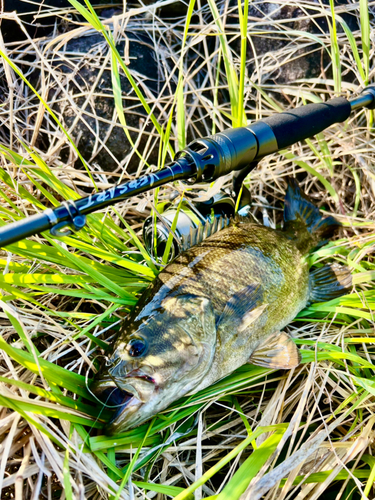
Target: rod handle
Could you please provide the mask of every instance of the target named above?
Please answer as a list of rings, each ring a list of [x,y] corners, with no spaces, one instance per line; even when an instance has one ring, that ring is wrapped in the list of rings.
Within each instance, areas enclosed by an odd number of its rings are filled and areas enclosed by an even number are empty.
[[[283,149],[307,138],[311,137],[324,130],[333,124],[343,122],[349,117],[351,110],[351,104],[346,98],[338,97],[324,103],[310,104],[288,111],[273,115],[261,121],[269,126],[272,130],[277,141],[278,149]]]

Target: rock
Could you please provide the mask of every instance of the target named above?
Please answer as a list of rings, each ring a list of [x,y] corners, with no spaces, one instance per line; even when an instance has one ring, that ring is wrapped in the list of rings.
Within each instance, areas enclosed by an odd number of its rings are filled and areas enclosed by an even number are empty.
[[[65,47],[63,63],[56,64],[56,71],[60,71],[60,78],[66,89],[64,93],[55,85],[49,96],[52,107],[57,113],[66,129],[72,128],[71,133],[82,156],[91,164],[97,163],[100,171],[114,172],[122,162],[126,162],[128,173],[136,171],[140,161],[139,157],[133,152],[129,164],[127,156],[133,149],[116,117],[110,70],[106,68],[98,78],[105,58],[109,49],[102,35],[96,34],[71,40]],[[140,88],[144,94],[158,96],[163,82],[152,40],[145,33],[127,33],[129,56],[129,70],[138,74],[144,84]],[[121,86],[126,120],[132,140],[135,144],[144,125],[147,114],[126,77],[121,75]],[[154,126],[150,124],[145,128],[137,145],[138,151],[143,152]],[[60,153],[61,160],[66,164],[72,157],[71,147],[65,144]],[[158,147],[149,148],[147,152],[148,162],[157,163]],[[117,46],[122,57],[124,54],[124,41]],[[45,150],[45,134],[37,145]],[[87,96],[93,91],[91,99],[86,104]],[[78,112],[82,112],[82,116],[76,120]],[[69,102],[67,94],[71,96],[73,103]],[[79,166],[80,161],[76,160],[75,166]],[[52,135],[48,142],[52,140]],[[98,138],[102,141],[101,145]]]
[[[52,32],[56,23],[60,24],[60,17],[53,15],[46,17],[39,17],[35,20],[35,15],[45,12],[52,12],[53,10],[72,8],[72,6],[68,0],[50,0],[42,2],[38,6],[38,2],[31,2],[27,0],[4,0],[1,3],[3,7],[2,12],[7,13],[16,12],[23,23],[29,35],[33,38],[45,36]],[[26,36],[16,21],[4,18],[0,20],[1,31],[5,42],[11,42],[25,40]],[[114,3],[115,0],[91,0],[92,6]]]
[[[306,7],[302,10],[297,3],[293,4],[280,1],[279,4],[266,2],[254,4],[249,4],[249,18],[255,22],[264,19],[266,24],[257,26],[256,30],[265,31],[265,34],[252,36],[252,41],[255,51],[248,43],[247,58],[250,62],[247,68],[250,79],[259,83],[265,83],[269,80],[273,83],[285,84],[292,83],[299,79],[316,77],[320,75],[323,67],[329,63],[329,57],[326,51],[317,43],[310,42],[306,48],[295,50],[292,35],[289,41],[281,30],[277,32],[273,30],[271,20],[282,20],[285,31],[289,30],[312,33],[329,33],[329,29],[325,15],[315,17],[314,22],[308,14],[316,16],[317,11]],[[359,29],[356,18],[348,13],[340,14],[352,30]],[[237,38],[234,48],[236,53],[240,55],[240,42]],[[258,65],[262,70],[259,76],[254,60],[255,56],[258,60]],[[340,5],[349,4],[348,0],[341,0]],[[327,4],[327,10],[329,7],[329,0],[322,2]],[[238,23],[238,18],[228,21]],[[338,32],[342,31],[339,25],[337,25]],[[260,75],[261,81],[257,80]]]
[[[157,8],[157,16],[162,19],[166,19],[185,18],[188,10],[188,6],[189,2],[185,2],[181,0],[175,0],[175,1],[161,7]],[[147,6],[151,6],[161,1],[159,0],[143,0],[142,4]],[[142,5],[135,0],[131,0],[129,3],[130,7],[139,7]],[[202,0],[201,4],[207,3],[207,0]]]
[[[293,82],[301,78],[310,78],[318,75],[321,67],[321,50],[315,51],[307,57],[305,49],[294,51],[292,43],[289,52],[286,52],[287,48],[289,42],[284,37],[280,38],[278,34],[274,33],[270,33],[270,35],[258,36],[254,36],[252,40],[255,48],[255,54],[248,44],[248,60],[254,59],[254,57],[262,58],[263,80],[270,80],[282,84]],[[283,6],[269,3],[264,3],[261,7],[265,16],[269,16],[273,20],[286,20],[290,18],[291,22],[285,25],[285,29],[291,29],[297,31],[311,31],[311,21],[308,19],[298,19],[304,15],[301,9],[295,6],[287,5]],[[255,63],[250,63],[248,67],[249,75],[257,70]],[[261,13],[252,8],[250,13],[255,17],[259,17]],[[258,27],[260,30],[271,31],[271,25]],[[290,62],[285,62],[285,53],[292,59]]]

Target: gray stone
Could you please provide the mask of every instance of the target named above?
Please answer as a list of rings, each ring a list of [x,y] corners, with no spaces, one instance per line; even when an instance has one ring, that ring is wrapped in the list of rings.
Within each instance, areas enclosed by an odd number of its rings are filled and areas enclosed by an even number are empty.
[[[251,38],[256,53],[248,43],[247,48],[247,58],[249,62],[247,69],[250,78],[256,80],[258,76],[254,59],[256,57],[261,68],[261,83],[269,82],[283,84],[294,83],[297,79],[318,77],[323,68],[329,63],[329,56],[320,44],[311,42],[308,47],[295,50],[292,42],[283,34],[282,30],[276,33],[272,26],[272,21],[282,20],[285,30],[301,31],[316,34],[322,32],[329,34],[329,30],[325,16],[316,17],[314,23],[308,15],[316,15],[316,10],[309,9],[305,6],[304,12],[296,3],[292,4],[281,1],[277,4],[268,2],[255,2],[249,4],[249,16],[250,22],[258,23],[255,30],[267,32],[261,35],[255,35]],[[340,14],[345,20],[351,29],[358,29],[356,18],[349,13]],[[234,50],[239,56],[240,52],[240,42],[238,38],[234,44]],[[228,23],[238,23],[238,17],[234,18],[228,17]],[[340,5],[349,4],[349,0],[341,0]],[[327,78],[331,77],[330,70],[328,70]],[[341,27],[337,24],[337,30],[341,31]],[[286,54],[289,62],[284,62]],[[329,1],[324,1],[327,5],[329,9]],[[264,24],[259,22],[264,20]]]
[[[68,0],[50,0],[37,2],[31,2],[28,0],[3,0],[0,4],[1,12],[16,12],[21,20],[28,34],[33,38],[46,36],[52,32],[56,24],[59,25],[60,18],[55,15],[39,17],[35,20],[35,13],[41,14],[58,9],[64,9],[72,7]],[[1,32],[6,43],[10,42],[19,41],[27,38],[17,22],[9,19],[0,19]],[[92,5],[95,6],[102,4],[107,4],[114,3],[115,0],[92,0]]]
[[[49,97],[55,110],[66,128],[70,129],[76,121],[77,111],[81,111],[82,115],[72,129],[71,133],[83,158],[92,164],[97,163],[101,171],[115,171],[121,162],[126,163],[128,173],[136,171],[140,161],[139,157],[134,153],[128,161],[133,149],[116,117],[110,69],[105,69],[98,79],[104,59],[108,52],[108,46],[101,35],[96,34],[71,40],[67,45],[62,63],[55,63],[57,71],[61,73],[61,81],[65,82],[66,94],[57,88],[51,91]],[[150,95],[158,96],[161,89],[162,79],[152,41],[146,34],[127,33],[128,42],[129,70],[140,75]],[[128,80],[120,69],[122,95],[126,121],[129,128],[134,129],[129,131],[132,141],[136,142],[147,116]],[[138,151],[143,152],[154,126],[150,124],[145,127],[138,145]],[[148,162],[157,163],[158,147],[146,151]],[[68,162],[71,152],[70,146],[65,146],[60,152],[60,157],[63,162]],[[117,46],[120,56],[124,56],[124,41]],[[95,85],[90,103],[86,104],[87,96]],[[73,105],[68,99],[66,93],[72,97]],[[37,146],[46,148],[41,141]],[[76,159],[75,166],[79,166],[80,161]],[[98,143],[98,136],[103,143]],[[42,140],[45,144],[45,134]]]

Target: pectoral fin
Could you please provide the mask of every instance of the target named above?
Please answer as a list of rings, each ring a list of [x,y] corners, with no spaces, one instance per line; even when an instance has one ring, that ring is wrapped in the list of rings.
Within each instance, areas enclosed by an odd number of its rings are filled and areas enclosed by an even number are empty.
[[[232,295],[228,301],[217,323],[217,327],[221,329],[228,327],[235,333],[241,333],[260,316],[267,306],[267,304],[262,303],[263,299],[263,291],[261,285],[257,284],[252,284]]]
[[[257,348],[250,357],[249,362],[256,365],[272,369],[291,369],[298,366],[301,361],[301,355],[299,350],[290,336],[284,332],[276,332]]]

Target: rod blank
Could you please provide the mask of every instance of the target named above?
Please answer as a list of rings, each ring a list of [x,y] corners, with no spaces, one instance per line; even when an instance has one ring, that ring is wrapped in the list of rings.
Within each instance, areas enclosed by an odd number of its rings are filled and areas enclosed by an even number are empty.
[[[0,247],[4,247],[20,240],[52,228],[59,229],[69,226],[76,230],[84,226],[84,216],[135,195],[179,179],[192,183],[202,181],[209,182],[221,176],[239,170],[248,169],[266,155],[284,148],[318,133],[335,123],[345,121],[353,110],[364,108],[375,109],[375,86],[368,86],[360,96],[350,100],[341,97],[330,100],[325,103],[311,104],[277,114],[248,126],[224,131],[210,137],[196,140],[185,149],[177,154],[173,163],[159,171],[147,174],[139,178],[77,200],[66,202],[54,209],[50,209],[17,222],[8,224],[0,228]],[[75,218],[83,223],[75,225]],[[55,231],[56,235],[62,235],[60,231]]]

